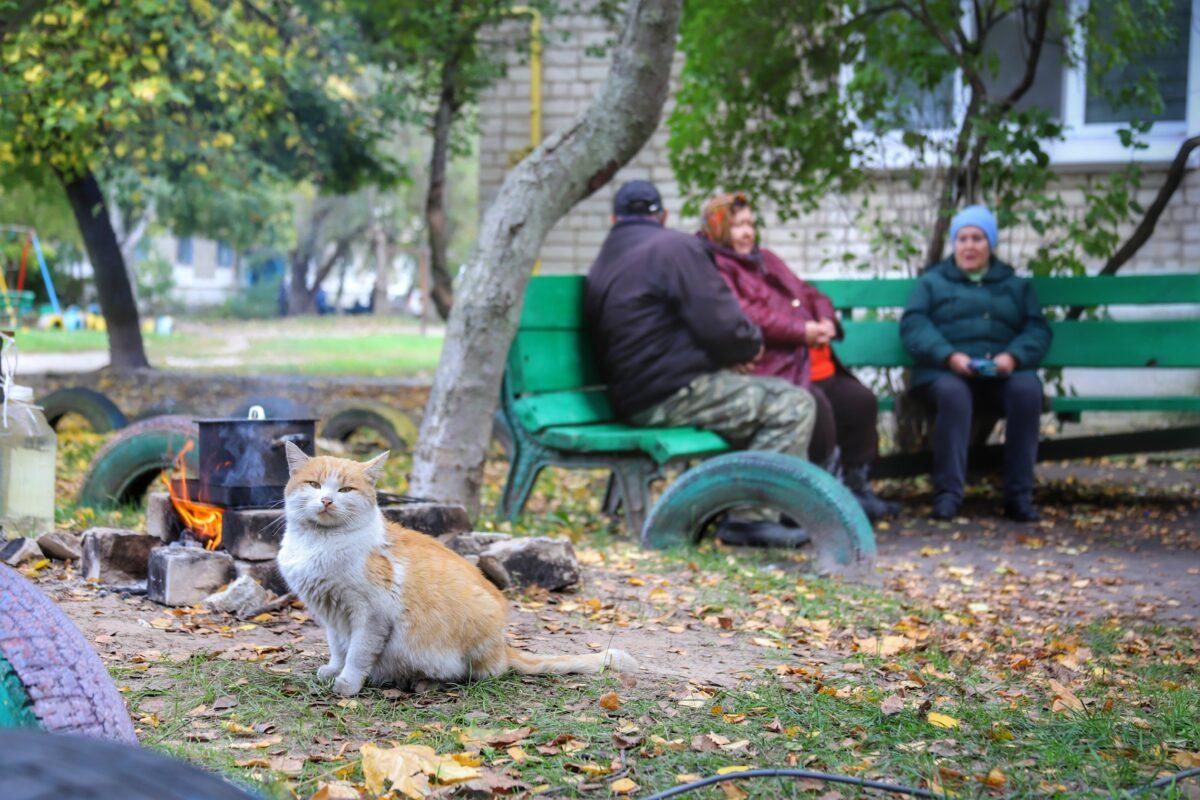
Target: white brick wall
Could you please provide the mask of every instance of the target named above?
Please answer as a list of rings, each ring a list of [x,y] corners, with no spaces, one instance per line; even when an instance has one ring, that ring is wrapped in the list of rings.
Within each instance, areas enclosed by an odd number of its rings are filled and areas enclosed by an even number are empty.
[[[641,152],[604,187],[573,209],[550,233],[542,252],[542,274],[585,272],[608,229],[613,192],[626,180],[645,177],[657,183],[671,216],[670,226],[687,231],[695,230],[695,219],[680,219],[681,198],[667,158],[665,126],[661,125]],[[868,258],[874,249],[867,232],[853,225],[860,197],[829,197],[820,209],[782,225],[765,213],[761,232],[763,243],[777,252],[797,272],[804,275],[854,273],[841,259],[849,252],[858,260]],[[608,60],[586,55],[586,45],[606,41],[609,36],[601,21],[588,17],[562,17],[549,24],[543,54],[542,87],[544,136],[563,126],[586,108],[607,73]],[[529,66],[515,65],[506,78],[480,100],[480,209],[486,208],[511,164],[530,145]],[[1149,241],[1124,271],[1196,269],[1200,260],[1200,174],[1190,172]],[[902,182],[879,178],[873,203],[889,219],[927,229],[933,215],[928,197],[909,191]],[[1000,256],[1020,266],[1040,242],[1034,231],[1019,228],[1003,231]],[[1080,207],[1086,175],[1066,176],[1056,190],[1070,207]],[[1163,175],[1148,174],[1138,200],[1145,206],[1151,202]],[[881,254],[875,269],[901,266]],[[571,31],[564,42],[562,31]]]

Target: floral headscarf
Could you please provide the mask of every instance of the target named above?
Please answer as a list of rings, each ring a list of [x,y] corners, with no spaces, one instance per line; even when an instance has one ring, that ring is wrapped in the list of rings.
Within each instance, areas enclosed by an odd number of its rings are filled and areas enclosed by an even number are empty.
[[[731,234],[731,224],[734,214],[744,208],[752,208],[747,196],[741,192],[734,192],[715,196],[705,203],[701,215],[702,232],[713,242],[727,248],[732,247]]]

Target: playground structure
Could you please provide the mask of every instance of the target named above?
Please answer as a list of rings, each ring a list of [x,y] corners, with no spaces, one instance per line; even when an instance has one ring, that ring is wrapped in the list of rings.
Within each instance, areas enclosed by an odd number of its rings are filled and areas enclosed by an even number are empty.
[[[16,327],[21,317],[34,313],[34,293],[25,289],[30,252],[35,256],[49,300],[49,311],[61,319],[63,313],[37,232],[33,227],[10,225],[0,225],[0,232],[3,236],[3,241],[10,241],[15,238],[24,237],[16,270],[16,282],[15,289],[10,288],[7,275],[8,268],[0,268],[0,308],[9,327]]]

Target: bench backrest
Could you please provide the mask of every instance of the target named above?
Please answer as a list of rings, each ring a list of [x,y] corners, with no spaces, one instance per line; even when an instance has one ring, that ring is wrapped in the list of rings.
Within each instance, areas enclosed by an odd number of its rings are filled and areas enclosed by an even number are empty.
[[[586,325],[583,307],[585,276],[539,276],[531,279],[527,288],[521,320],[507,362],[506,389],[511,399],[520,398],[520,402],[512,411],[528,430],[541,430],[549,426],[608,422],[616,419],[606,395]]]
[[[518,331],[508,358],[506,384],[510,398],[522,399],[516,412],[526,427],[537,431],[553,425],[600,423],[614,420],[588,334],[583,310],[584,276],[543,276],[530,279]],[[1157,320],[1087,320],[1051,322],[1055,339],[1044,365],[1052,367],[1200,367],[1200,318]],[[1035,287],[1043,307],[1169,304],[1200,304],[1200,274],[1066,278],[1034,278]],[[912,362],[900,341],[898,320],[848,320],[843,323],[847,337],[836,345],[839,357],[849,366],[905,366]],[[814,280],[839,309],[897,309],[903,306],[916,279]]]
[[[1043,367],[1200,367],[1200,316],[1180,319],[1051,321],[1054,338]],[[1031,279],[1043,307],[1200,304],[1200,274],[1035,278]],[[839,358],[849,366],[905,366],[913,363],[900,342],[898,320],[843,321],[846,337],[835,345]],[[814,280],[839,309],[900,309],[904,305],[916,279]]]

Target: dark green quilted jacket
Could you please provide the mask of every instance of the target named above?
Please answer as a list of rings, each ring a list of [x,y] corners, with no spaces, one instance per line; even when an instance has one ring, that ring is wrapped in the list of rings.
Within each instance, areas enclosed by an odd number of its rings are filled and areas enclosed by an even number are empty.
[[[953,352],[960,351],[972,357],[992,358],[1006,351],[1017,360],[1018,370],[1035,370],[1048,352],[1052,336],[1031,283],[1017,276],[1011,267],[994,258],[980,283],[971,282],[950,258],[933,265],[920,277],[909,296],[901,322],[901,337],[904,346],[914,359],[913,386],[922,386],[951,373],[945,362]]]

